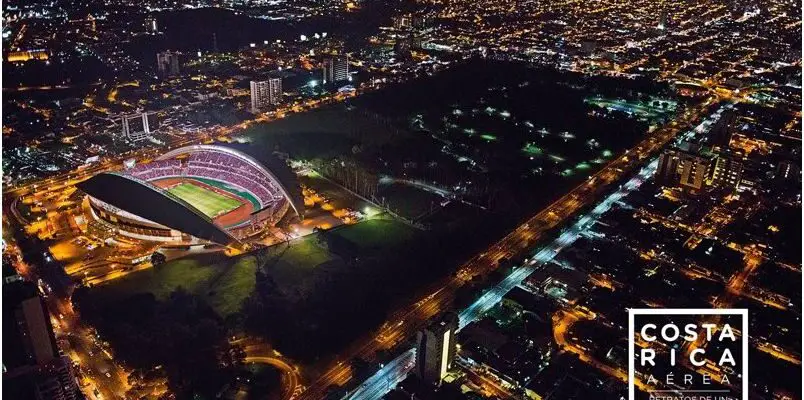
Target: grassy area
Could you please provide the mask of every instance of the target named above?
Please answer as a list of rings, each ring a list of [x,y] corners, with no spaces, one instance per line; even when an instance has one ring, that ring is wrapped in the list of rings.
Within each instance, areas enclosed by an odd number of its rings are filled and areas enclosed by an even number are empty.
[[[265,264],[264,271],[274,279],[280,288],[291,290],[298,289],[304,291],[308,280],[313,274],[316,268],[322,264],[329,262],[339,262],[339,258],[330,254],[326,249],[318,245],[316,236],[308,236],[293,241],[289,245],[281,244],[271,247],[269,255],[269,261]]]
[[[202,298],[222,317],[238,312],[245,300],[255,289],[256,257],[250,256],[211,261],[209,255],[176,260],[156,267],[135,273],[90,290],[97,304],[107,304],[140,293],[152,293],[158,300],[164,300],[179,287]],[[340,257],[332,254],[319,243],[315,234],[292,241],[289,246],[281,243],[269,249],[269,256],[264,268],[265,273],[272,277],[280,290],[301,294],[315,289],[316,272],[320,269],[335,269],[345,267]],[[374,219],[337,229],[332,232],[356,244],[361,252],[388,250],[409,239],[415,234],[415,230],[400,222],[392,220]]]
[[[271,151],[277,148],[290,154],[296,158],[307,159],[319,157],[334,157],[351,152],[354,145],[359,144],[365,148],[379,146],[406,132],[390,125],[385,121],[378,119],[373,115],[363,113],[360,109],[347,108],[341,103],[297,114],[291,114],[279,120],[253,125],[239,135],[252,140],[255,146]]]
[[[280,120],[254,125],[249,128],[241,134],[253,140],[255,145],[267,149],[279,148],[299,158],[329,157],[348,152],[358,140],[350,130],[355,124],[340,112],[336,112],[330,109],[320,109],[300,114],[292,114]]]
[[[411,239],[415,233],[415,230],[409,226],[395,220],[375,219],[371,219],[352,225],[344,226],[332,232],[356,244],[360,250],[378,250],[387,249]]]
[[[377,196],[385,198],[390,208],[395,212],[401,215],[414,220],[428,213],[433,208],[438,209],[440,204],[443,199],[439,196],[412,186],[397,183],[389,185],[381,185]]]
[[[278,288],[289,293],[295,293],[304,294],[315,289],[316,276],[321,274],[326,275],[328,270],[335,270],[345,267],[344,262],[339,256],[330,252],[325,245],[320,244],[317,235],[311,235],[292,241],[290,245],[280,244],[272,247],[269,251],[269,260],[265,265],[264,270],[276,283]],[[360,253],[379,252],[392,249],[398,244],[408,240],[415,234],[415,230],[400,222],[392,220],[373,219],[353,225],[339,227],[333,230],[330,234],[338,235],[354,243]]]
[[[193,177],[193,180],[195,180],[211,186],[216,187],[223,190],[241,197],[248,200],[256,210],[261,208],[259,202],[251,193],[240,190],[235,187],[229,185],[222,182],[216,180],[197,177]]]
[[[217,193],[191,183],[181,183],[168,189],[169,193],[185,201],[209,217],[214,217],[232,210],[238,207],[241,203],[237,200]]]
[[[234,259],[228,259],[215,263],[204,262],[202,258],[185,258],[129,275],[116,281],[93,289],[92,294],[101,302],[118,300],[139,293],[152,293],[158,300],[163,300],[179,287],[204,299],[223,317],[240,310],[244,300],[254,291],[256,264],[254,257],[247,256]]]

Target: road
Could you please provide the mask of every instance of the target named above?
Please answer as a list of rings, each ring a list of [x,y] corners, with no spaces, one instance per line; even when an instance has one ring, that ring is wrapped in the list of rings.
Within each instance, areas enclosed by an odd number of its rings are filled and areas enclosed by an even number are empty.
[[[301,398],[323,398],[331,385],[344,385],[351,377],[351,368],[345,363],[354,358],[373,359],[378,350],[390,349],[423,327],[430,318],[448,309],[454,297],[455,291],[473,276],[485,274],[495,269],[500,258],[514,257],[531,248],[550,230],[565,222],[583,208],[591,204],[614,183],[619,181],[632,169],[665,145],[690,123],[700,118],[702,112],[713,103],[715,99],[710,99],[686,111],[670,124],[648,134],[646,138],[604,167],[598,172],[532,217],[483,253],[471,259],[460,268],[455,276],[437,284],[432,293],[421,300],[395,312],[379,331],[350,347],[332,362],[329,368],[303,392]],[[3,190],[10,198],[61,189],[68,187],[101,171],[120,169],[123,160],[131,158],[146,159],[156,155],[156,150],[149,149],[108,160],[38,182]],[[254,123],[269,121],[272,117],[263,116],[231,127],[219,129],[206,135],[189,138],[185,137],[170,141],[168,148],[176,148],[243,129]],[[324,99],[315,105],[321,105],[337,99]],[[479,313],[485,307],[477,307]]]
[[[112,353],[94,334],[91,329],[81,323],[68,298],[59,297],[45,290],[42,294],[50,314],[54,332],[65,354],[78,364],[82,373],[81,385],[83,390],[89,399],[95,399],[94,394],[95,388],[103,399],[125,398],[126,391],[130,388],[128,384],[128,372],[114,360]],[[28,265],[22,260],[19,248],[12,242],[6,242],[6,252],[12,256],[17,272],[27,280],[34,282],[39,281],[36,269]],[[164,385],[154,384],[154,390],[160,392],[166,389]]]
[[[407,377],[408,372],[412,370],[415,364],[415,349],[409,349],[393,360],[384,366],[346,398],[352,400],[375,399],[379,399]]]
[[[460,356],[456,358],[456,363],[459,368],[464,371],[468,380],[482,390],[487,397],[502,399],[508,399],[515,398],[515,395],[494,378],[487,375],[487,372],[474,366],[467,362],[462,362]]]
[[[49,295],[46,299],[57,326],[57,334],[66,339],[61,341],[63,349],[73,360],[79,363],[85,379],[82,383],[82,390],[89,399],[97,398],[94,393],[96,388],[103,399],[124,399],[129,388],[127,380],[128,374],[113,358],[111,353],[95,335],[91,329],[81,323],[77,314],[73,312],[70,299]],[[33,202],[46,200],[66,190],[72,190],[76,184],[101,172],[119,170],[123,168],[123,162],[128,159],[147,160],[158,156],[165,149],[143,149],[113,156],[99,163],[80,166],[74,170],[44,179],[26,183],[16,186],[4,185],[3,192],[6,199],[13,199],[6,203],[15,219],[15,229],[22,229],[29,223],[16,209],[19,199],[28,196],[33,196]],[[274,117],[263,114],[253,119],[228,127],[210,129],[201,134],[167,135],[167,148],[171,149],[212,140],[212,138],[228,135],[258,123],[268,122],[283,117],[287,114],[306,111],[327,104],[343,100],[350,96],[333,94],[314,102],[309,102],[301,106],[288,106]],[[283,398],[292,398],[301,392],[302,387],[299,383],[298,371],[286,373],[287,381],[286,387],[293,387],[289,395]],[[23,272],[29,272],[27,278],[36,282],[35,270],[19,260],[18,269]],[[167,390],[165,384],[153,384],[154,393],[160,393]],[[251,359],[255,362],[268,362],[268,359],[258,354]],[[363,87],[353,95],[377,89],[380,87]],[[289,367],[275,361],[270,361],[276,366],[284,371]],[[125,272],[116,271],[114,277],[121,275]]]
[[[580,210],[596,201],[614,183],[618,182],[649,157],[662,148],[693,122],[699,120],[716,99],[710,98],[685,112],[671,123],[648,134],[646,138],[609,163],[596,173],[526,221],[484,252],[465,263],[454,276],[441,283],[430,295],[394,313],[379,330],[350,347],[332,362],[330,368],[308,386],[301,399],[319,399],[325,397],[330,387],[341,384],[350,373],[343,365],[353,358],[373,359],[377,351],[391,348],[425,326],[430,318],[449,309],[457,289],[473,276],[487,273],[495,269],[499,260],[506,257],[513,258],[532,248],[550,230],[569,220]],[[518,268],[498,286],[461,313],[461,327],[492,307],[506,291],[506,287],[512,287],[529,275],[534,264],[552,258],[556,252],[571,242],[576,234],[626,193],[622,188],[592,210],[592,214],[582,217],[570,231],[564,231],[555,242],[539,251],[528,267]],[[652,163],[624,186],[625,190],[639,185],[644,176],[651,175],[656,163]]]
[[[304,112],[371,91],[379,89],[384,86],[372,87],[365,85],[350,95],[340,94],[330,94],[318,100],[300,105],[288,105],[280,109],[272,116],[261,114],[252,119],[231,126],[206,129],[202,134],[178,134],[170,131],[166,136],[166,147],[160,149],[146,148],[110,157],[102,162],[94,164],[80,166],[73,170],[47,178],[17,185],[4,185],[2,193],[10,198],[23,196],[41,191],[49,191],[62,189],[69,186],[73,186],[77,183],[101,172],[119,170],[123,168],[122,162],[128,159],[145,160],[151,159],[167,151],[192,144],[197,144],[212,140],[217,137],[226,136],[245,129],[253,125],[281,119],[290,114]]]
[[[294,400],[303,390],[300,374],[298,366],[292,365],[292,362],[284,357],[277,351],[273,347],[257,338],[252,337],[238,338],[230,343],[234,345],[241,345],[245,352],[244,362],[270,365],[281,372],[281,384],[282,388],[281,399],[286,400]]]
[[[522,282],[532,273],[546,263],[551,261],[561,250],[575,242],[580,236],[582,232],[588,228],[601,216],[630,192],[636,189],[655,172],[658,162],[654,160],[644,167],[633,177],[616,191],[601,201],[590,211],[579,219],[554,240],[536,251],[534,256],[528,263],[515,269],[497,285],[483,295],[459,314],[459,330],[476,320],[502,300],[504,295]],[[584,354],[582,350],[572,346],[564,339],[564,335],[569,328],[580,316],[574,314],[564,313],[567,318],[557,321],[554,327],[554,333],[557,343],[563,348],[578,354],[580,359],[602,370],[611,376],[624,381],[628,375],[623,371],[615,369]],[[363,384],[361,388],[372,382],[376,385],[371,390],[365,389],[363,393],[372,394],[380,393],[381,389],[385,384],[372,377]],[[367,395],[359,398],[361,400],[380,399],[385,392],[375,397]],[[505,389],[497,385],[492,387],[498,393]],[[495,381],[484,377],[485,386]],[[472,371],[472,375],[476,376],[481,375],[476,371]],[[401,374],[402,370],[394,373]]]

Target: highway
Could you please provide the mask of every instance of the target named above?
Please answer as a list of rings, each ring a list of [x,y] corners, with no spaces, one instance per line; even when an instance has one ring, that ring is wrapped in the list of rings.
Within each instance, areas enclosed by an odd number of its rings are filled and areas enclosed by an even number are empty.
[[[653,160],[626,183],[599,203],[589,212],[580,218],[569,228],[564,230],[558,237],[548,244],[538,249],[531,260],[526,264],[517,268],[492,289],[488,291],[468,307],[459,313],[459,330],[476,320],[502,300],[503,296],[526,279],[531,274],[545,264],[549,262],[564,248],[575,242],[583,231],[587,229],[616,203],[632,191],[637,189],[642,183],[653,175],[658,165],[658,160]],[[395,376],[403,374],[402,370],[393,372],[380,370],[377,375],[373,376],[361,385],[358,391],[346,398],[364,400],[380,399],[391,387],[382,392],[382,388],[387,386],[385,380],[379,378],[378,375],[389,376]],[[619,371],[592,359],[585,360],[600,368],[608,368],[611,375],[622,380],[627,377],[624,371]],[[558,343],[565,347],[569,346],[563,339],[563,335],[558,335]],[[556,329],[556,332],[565,332],[570,323],[562,325],[564,329]],[[575,352],[584,357],[583,353],[579,350]]]
[[[461,266],[455,275],[439,285],[430,295],[394,313],[378,331],[344,351],[319,378],[311,383],[300,398],[307,399],[319,399],[325,397],[330,387],[348,380],[351,370],[343,366],[353,358],[372,359],[379,350],[390,349],[424,327],[430,318],[449,309],[454,298],[455,291],[475,275],[488,273],[497,267],[498,261],[503,258],[514,258],[531,249],[547,232],[572,218],[579,210],[594,203],[612,184],[621,180],[652,155],[701,118],[709,107],[716,102],[717,98],[710,98],[679,115],[677,119],[665,126],[648,133],[647,137],[602,168],[596,173],[526,221],[487,250]],[[652,174],[658,163],[654,159],[631,179],[593,208],[590,213],[579,218],[571,228],[565,230],[550,244],[539,249],[532,260],[526,265],[516,269],[497,286],[460,313],[460,328],[464,326],[492,307],[503,295],[533,272],[534,267],[551,259],[562,249],[574,241],[579,233],[630,191],[638,187],[644,179]]]
[[[599,171],[532,217],[488,249],[461,266],[455,275],[435,285],[432,293],[418,301],[391,314],[391,318],[376,332],[351,346],[336,358],[325,371],[306,388],[299,398],[318,399],[324,397],[331,386],[346,384],[352,377],[348,361],[355,358],[373,359],[378,350],[392,349],[425,325],[430,318],[449,309],[457,289],[474,276],[486,274],[496,268],[499,260],[503,258],[514,258],[531,249],[550,230],[563,224],[583,208],[594,203],[613,183],[618,182],[634,168],[664,146],[692,122],[698,120],[706,109],[714,103],[715,99],[710,98],[678,116],[676,120],[665,126],[648,133],[645,139],[613,160]],[[5,194],[14,197],[24,196],[32,193],[36,195],[68,187],[101,171],[120,169],[123,160],[130,158],[147,159],[155,155],[157,150],[150,149],[111,159],[38,182],[4,190]],[[532,264],[519,268],[501,284],[501,288],[493,290],[461,314],[461,327],[495,303],[494,299],[502,296],[504,287],[513,287],[530,273],[539,260],[548,260],[573,239],[572,229],[563,233],[555,242],[537,253]],[[169,149],[195,143],[242,129],[254,123],[267,121],[274,118],[262,116],[255,119],[229,127],[219,129],[207,135],[177,138],[169,143]],[[582,226],[592,222],[592,216],[586,216],[577,222]],[[335,101],[335,97],[320,101],[317,105]]]
[[[391,390],[399,383],[406,378],[407,374],[412,370],[415,364],[415,349],[409,349],[383,367],[375,374],[368,379],[350,395],[345,398],[350,399],[379,399]]]
[[[459,329],[478,319],[498,303],[504,295],[522,282],[541,266],[550,261],[564,248],[572,244],[579,238],[581,233],[587,229],[616,203],[632,191],[636,189],[655,172],[658,165],[658,160],[654,160],[641,170],[618,190],[608,196],[589,212],[580,218],[570,227],[566,229],[551,243],[539,249],[528,263],[517,268],[496,286],[484,294],[480,298],[459,314]]]

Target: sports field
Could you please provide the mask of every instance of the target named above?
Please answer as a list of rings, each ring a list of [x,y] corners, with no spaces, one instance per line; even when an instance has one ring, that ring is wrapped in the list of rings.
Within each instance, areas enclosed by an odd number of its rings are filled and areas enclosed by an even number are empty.
[[[220,194],[188,182],[183,182],[166,190],[170,193],[185,201],[209,217],[212,218],[230,211],[240,206],[241,202],[235,199]]]

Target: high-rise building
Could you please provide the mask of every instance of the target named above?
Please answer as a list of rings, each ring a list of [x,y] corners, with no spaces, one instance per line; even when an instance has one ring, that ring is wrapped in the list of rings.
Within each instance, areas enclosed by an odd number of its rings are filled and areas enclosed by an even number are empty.
[[[176,52],[167,51],[163,52],[157,53],[157,68],[160,75],[165,76],[174,76],[179,74],[179,59],[180,53]]]
[[[561,68],[566,68],[570,66],[572,62],[572,58],[569,53],[569,51],[564,38],[561,35],[556,42],[555,46],[554,55],[554,62]]]
[[[60,356],[60,357],[40,367],[38,374],[34,375],[35,394],[37,399],[60,400],[74,400],[79,399],[79,390],[72,366],[71,360],[66,356]]]
[[[732,135],[737,125],[737,115],[733,109],[725,109],[722,113],[719,119],[711,125],[707,139],[707,144],[715,150],[723,150],[727,149],[730,143]]]
[[[158,130],[159,126],[159,122],[156,113],[138,113],[140,114],[127,115],[123,116],[121,121],[122,127],[122,133],[125,138],[131,141],[137,141],[149,138],[152,134]]]
[[[88,27],[92,32],[96,32],[97,30],[97,24],[96,19],[93,15],[89,14],[88,14],[86,18],[87,24],[88,22]]]
[[[735,189],[741,181],[743,169],[743,163],[741,159],[731,154],[726,153],[720,154],[716,158],[712,175],[712,184],[719,187]]]
[[[59,354],[55,336],[47,309],[34,284],[23,280],[9,272],[4,264],[3,277],[3,314],[10,319],[3,323],[3,394],[7,398],[39,400],[74,400],[79,398],[78,388],[69,358]]]
[[[677,176],[677,172],[680,158],[676,152],[669,149],[660,154],[658,166],[654,176],[657,183],[661,185],[670,186],[675,185]]]
[[[795,164],[792,160],[785,160],[778,163],[776,168],[775,177],[777,180],[788,181],[800,181],[801,177],[801,170],[800,166]]]
[[[144,23],[145,32],[152,34],[155,34],[159,32],[156,18],[152,16],[150,16],[145,18]]]
[[[66,356],[61,356],[41,366],[32,365],[12,370],[5,370],[3,374],[3,396],[17,400],[71,400],[84,399],[80,394],[79,387],[73,369],[71,360]]]
[[[696,191],[701,190],[705,185],[707,176],[710,170],[711,164],[711,160],[703,157],[692,156],[694,157],[683,157],[680,166],[680,177],[679,184],[684,188]]]
[[[254,112],[258,112],[272,105],[276,105],[281,103],[282,91],[281,78],[275,77],[277,78],[271,78],[265,81],[251,81],[250,85],[251,105],[251,110]]]
[[[3,363],[4,369],[9,370],[28,365],[43,365],[59,357],[55,339],[47,310],[43,301],[38,295],[36,287],[33,283],[17,280],[3,285],[3,302],[4,314],[14,319],[12,323],[3,323]]]
[[[659,163],[655,176],[657,183],[667,186],[677,186],[696,192],[700,191],[705,186],[713,164],[714,155],[699,146],[695,146],[685,143],[678,147],[665,150],[660,156]]]
[[[325,84],[341,82],[349,79],[349,58],[345,54],[340,56],[333,56],[326,59],[323,62],[322,70],[323,74],[323,83]]]
[[[413,17],[409,13],[404,15],[400,15],[392,17],[393,25],[395,29],[399,30],[403,30],[410,29],[413,25]]]
[[[668,28],[667,23],[668,25],[668,16],[666,11],[662,11],[659,17],[659,21],[657,25],[657,29],[662,31],[667,29]]]
[[[417,346],[415,372],[418,377],[425,382],[438,385],[450,369],[456,353],[456,345],[455,334],[458,327],[458,316],[454,313],[446,313],[425,329],[417,333]]]

